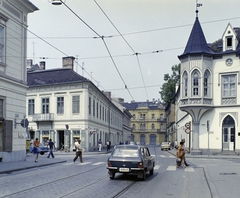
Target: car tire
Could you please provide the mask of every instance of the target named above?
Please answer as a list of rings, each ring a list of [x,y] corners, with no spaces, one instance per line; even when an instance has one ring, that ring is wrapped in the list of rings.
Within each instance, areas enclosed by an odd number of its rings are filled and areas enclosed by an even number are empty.
[[[146,171],[144,169],[142,172],[142,179],[143,181],[146,180]]]
[[[151,171],[150,169],[150,175],[153,175],[154,171],[154,165]]]
[[[115,173],[112,173],[110,177],[109,177],[112,181],[115,177]]]

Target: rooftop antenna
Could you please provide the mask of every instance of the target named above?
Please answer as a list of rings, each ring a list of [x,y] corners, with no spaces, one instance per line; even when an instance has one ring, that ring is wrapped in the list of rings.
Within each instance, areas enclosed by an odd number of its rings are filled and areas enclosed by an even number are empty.
[[[82,75],[84,78],[84,62],[82,62]]]
[[[198,7],[202,6],[202,4],[197,2],[199,1],[197,0],[196,1],[196,19],[198,19],[198,14],[199,10],[198,12]]]
[[[33,62],[35,65],[35,55],[34,44],[36,43],[32,42],[33,46]]]

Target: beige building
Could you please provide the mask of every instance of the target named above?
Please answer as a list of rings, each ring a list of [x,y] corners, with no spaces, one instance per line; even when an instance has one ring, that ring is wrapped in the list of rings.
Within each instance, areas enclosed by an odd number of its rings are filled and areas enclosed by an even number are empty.
[[[122,105],[128,109],[132,115],[131,122],[132,131],[131,136],[131,141],[138,142],[140,142],[140,144],[153,145],[158,145],[162,142],[167,140],[166,131],[166,116],[164,106],[160,103],[162,102],[158,101],[153,100],[153,101],[140,102],[122,103]]]
[[[176,132],[175,115],[175,104],[168,104],[165,109],[166,115],[166,126],[167,140],[171,142],[171,141],[175,141],[177,138]]]

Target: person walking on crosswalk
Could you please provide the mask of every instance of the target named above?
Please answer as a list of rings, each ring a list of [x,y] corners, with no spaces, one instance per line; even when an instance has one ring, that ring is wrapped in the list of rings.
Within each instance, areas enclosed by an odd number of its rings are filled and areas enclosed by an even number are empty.
[[[181,141],[179,147],[178,145],[178,150],[176,154],[177,160],[178,160],[178,159],[182,162],[178,164],[178,161],[177,162],[176,167],[178,168],[181,164],[185,169],[186,167],[186,165],[184,163],[184,158],[185,154],[183,145],[185,144]]]

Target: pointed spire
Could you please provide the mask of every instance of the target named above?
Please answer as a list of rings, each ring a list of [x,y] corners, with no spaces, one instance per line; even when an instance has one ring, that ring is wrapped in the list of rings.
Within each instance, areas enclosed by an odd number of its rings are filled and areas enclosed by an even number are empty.
[[[200,23],[198,19],[198,9],[196,9],[196,19],[194,24],[189,38],[183,54],[178,57],[180,58],[183,56],[193,54],[212,54],[212,53],[209,48],[207,43],[202,29]],[[203,4],[198,4],[197,2],[197,7],[203,6],[201,5]]]

